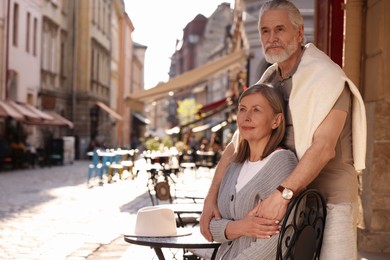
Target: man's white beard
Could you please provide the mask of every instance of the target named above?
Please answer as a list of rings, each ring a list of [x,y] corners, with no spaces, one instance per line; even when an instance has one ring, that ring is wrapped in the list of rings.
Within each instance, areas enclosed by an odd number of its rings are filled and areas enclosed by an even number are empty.
[[[288,44],[285,49],[284,48],[280,54],[272,54],[266,53],[266,48],[269,48],[267,47],[272,46],[272,44],[268,44],[264,49],[264,45],[263,48],[263,53],[267,62],[272,64],[275,63],[281,63],[287,60],[291,55],[297,51],[298,47],[298,42],[294,39],[292,43]],[[281,44],[275,44],[273,45],[280,46],[284,46]]]

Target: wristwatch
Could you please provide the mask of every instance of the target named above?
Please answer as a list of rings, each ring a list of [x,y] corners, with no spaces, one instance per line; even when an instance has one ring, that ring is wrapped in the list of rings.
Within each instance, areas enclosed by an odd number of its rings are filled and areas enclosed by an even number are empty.
[[[294,194],[292,190],[288,188],[284,187],[280,185],[276,188],[281,192],[283,198],[287,200],[291,200],[293,198]]]

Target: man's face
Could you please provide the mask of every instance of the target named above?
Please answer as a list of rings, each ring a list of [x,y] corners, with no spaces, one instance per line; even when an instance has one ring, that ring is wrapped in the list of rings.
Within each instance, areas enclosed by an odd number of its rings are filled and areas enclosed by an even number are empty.
[[[303,40],[303,27],[299,31],[294,27],[289,18],[287,10],[268,10],[262,15],[260,22],[260,35],[263,48],[264,55],[268,63],[281,63],[287,60],[297,51]]]

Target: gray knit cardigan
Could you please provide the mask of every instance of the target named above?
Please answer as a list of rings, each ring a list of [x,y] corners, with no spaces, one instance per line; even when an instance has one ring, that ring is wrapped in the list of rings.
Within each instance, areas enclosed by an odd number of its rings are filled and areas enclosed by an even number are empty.
[[[259,200],[263,200],[269,196],[292,171],[295,167],[297,163],[297,159],[294,153],[288,150],[282,150],[270,155],[271,157],[267,163],[237,194],[235,189],[237,179],[243,164],[239,163],[231,163],[224,176],[219,190],[218,199],[218,207],[222,217],[221,220],[212,219],[210,226],[210,230],[213,236],[214,240],[222,243],[218,251],[217,259],[232,260],[253,260],[257,259],[261,260],[272,259],[276,259],[276,249],[278,238],[277,234],[268,239],[258,239],[242,236],[236,239],[230,241],[225,236],[225,230],[229,221],[243,219],[249,211],[253,209]]]

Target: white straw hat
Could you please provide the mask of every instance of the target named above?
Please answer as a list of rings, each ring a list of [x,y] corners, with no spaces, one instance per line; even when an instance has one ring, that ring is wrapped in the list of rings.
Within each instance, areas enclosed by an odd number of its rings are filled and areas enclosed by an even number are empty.
[[[150,207],[145,207],[138,210],[137,215],[136,222],[134,230],[134,234],[126,234],[126,236],[152,237],[170,237],[188,235],[192,233],[187,230],[177,228],[175,214],[172,209],[156,206],[148,206]]]

